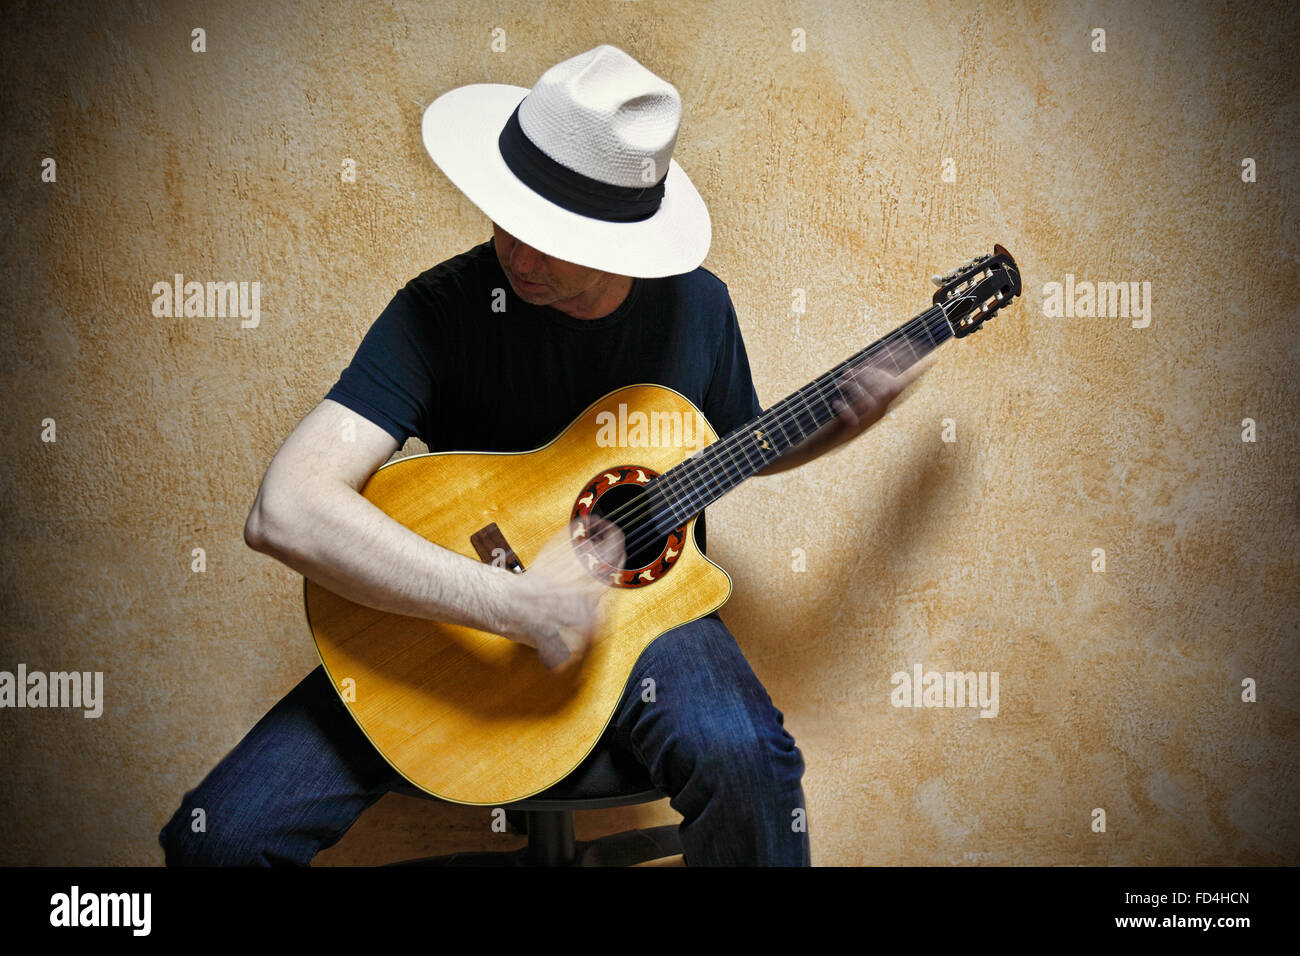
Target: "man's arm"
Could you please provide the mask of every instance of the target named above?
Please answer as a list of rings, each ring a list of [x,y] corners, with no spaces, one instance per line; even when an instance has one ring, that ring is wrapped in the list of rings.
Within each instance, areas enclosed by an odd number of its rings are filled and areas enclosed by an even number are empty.
[[[245,524],[245,543],[349,600],[383,611],[468,626],[505,636],[537,648],[548,668],[578,661],[595,627],[592,589],[530,573],[519,575],[441,548],[395,521],[359,494],[367,479],[397,451],[397,441],[383,429],[339,403],[326,399],[301,421],[272,460]],[[346,428],[353,440],[343,440]]]

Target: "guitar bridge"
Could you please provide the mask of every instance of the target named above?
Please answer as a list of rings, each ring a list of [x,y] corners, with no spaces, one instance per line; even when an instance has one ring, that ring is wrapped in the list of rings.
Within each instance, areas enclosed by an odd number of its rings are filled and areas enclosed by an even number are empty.
[[[507,568],[515,573],[523,573],[525,569],[518,557],[505,538],[497,524],[493,522],[471,535],[470,540],[481,560],[485,563]]]

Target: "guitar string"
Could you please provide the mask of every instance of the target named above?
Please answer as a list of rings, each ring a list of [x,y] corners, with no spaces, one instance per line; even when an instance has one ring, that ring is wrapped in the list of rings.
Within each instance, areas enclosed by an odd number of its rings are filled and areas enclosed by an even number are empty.
[[[829,411],[833,409],[827,398],[833,390],[842,401],[845,397],[839,383],[843,372],[850,370],[854,373],[872,365],[880,367],[874,360],[882,356],[893,361],[896,368],[904,349],[911,353],[912,359],[894,374],[901,374],[926,355],[947,341],[935,342],[930,324],[941,330],[946,326],[934,323],[936,307],[931,307],[879,340],[829,370],[813,382],[794,392],[744,426],[758,422],[790,402],[789,414],[779,411],[772,423],[762,423],[769,432],[773,424],[790,440],[784,425],[791,424],[801,437],[770,461],[776,461],[833,419],[829,419],[806,434],[799,420],[805,410],[816,423],[817,415],[809,401],[809,397],[821,402]],[[691,492],[683,495],[665,486],[665,498],[649,501],[655,495],[648,485],[645,494],[602,517],[604,521],[616,526],[641,517],[651,510],[673,510],[686,503],[692,512],[685,522],[704,509],[694,507],[698,502],[720,487],[723,481],[742,476],[746,468],[754,465],[744,448],[734,449],[744,456],[744,466],[729,444],[742,430],[738,428],[696,454],[712,453],[720,468],[711,463],[704,465],[706,470]],[[651,526],[641,534],[625,542],[625,553],[630,553],[664,533]],[[931,344],[918,355],[910,333],[922,328]],[[612,530],[601,529],[586,539],[595,545],[611,534]],[[555,557],[566,557],[563,553],[548,560],[544,555],[529,566],[550,565]],[[947,323],[947,311],[940,304],[938,308]],[[673,467],[684,465],[695,459],[694,455]],[[724,452],[731,458],[730,464],[720,458]],[[805,406],[802,412],[797,406],[799,401]]]

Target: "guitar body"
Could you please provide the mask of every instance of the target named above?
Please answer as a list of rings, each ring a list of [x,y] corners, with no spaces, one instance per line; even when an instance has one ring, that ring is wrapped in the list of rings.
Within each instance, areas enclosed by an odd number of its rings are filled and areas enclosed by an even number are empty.
[[[501,805],[535,795],[563,779],[588,755],[607,726],[638,657],[661,633],[717,610],[730,595],[731,579],[696,547],[692,517],[667,552],[671,562],[656,564],[626,585],[610,584],[601,599],[605,617],[599,639],[578,667],[559,675],[544,669],[534,648],[474,629],[385,613],[348,601],[312,581],[305,581],[306,611],[319,656],[343,702],[378,752],[411,784],[441,799],[465,804]],[[569,525],[576,509],[611,485],[644,481],[645,472],[663,473],[717,437],[699,411],[679,392],[653,385],[635,385],[612,392],[592,405],[551,443],[527,453],[435,453],[399,459],[380,468],[361,490],[364,497],[398,522],[442,547],[481,561],[470,537],[494,522],[526,569],[544,544]],[[679,441],[657,441],[672,431],[667,422],[687,422],[692,415],[696,431],[678,430]],[[659,432],[636,431],[637,411],[664,426]],[[611,418],[620,441],[611,444]]]

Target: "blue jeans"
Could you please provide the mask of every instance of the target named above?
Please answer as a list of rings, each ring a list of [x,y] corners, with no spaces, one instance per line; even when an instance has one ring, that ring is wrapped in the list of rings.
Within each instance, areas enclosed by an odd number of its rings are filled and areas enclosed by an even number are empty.
[[[684,817],[679,832],[687,865],[810,865],[810,852],[802,787],[803,759],[777,710],[720,618],[714,614],[669,631],[652,643],[638,660],[617,709],[598,746],[625,748],[647,767],[653,784],[669,795],[671,806]],[[307,865],[317,852],[336,843],[363,811],[389,791],[410,792],[409,786],[370,745],[339,699],[322,668],[317,668],[273,708],[186,798],[159,836],[168,865]],[[655,700],[642,701],[642,680],[654,679]]]

